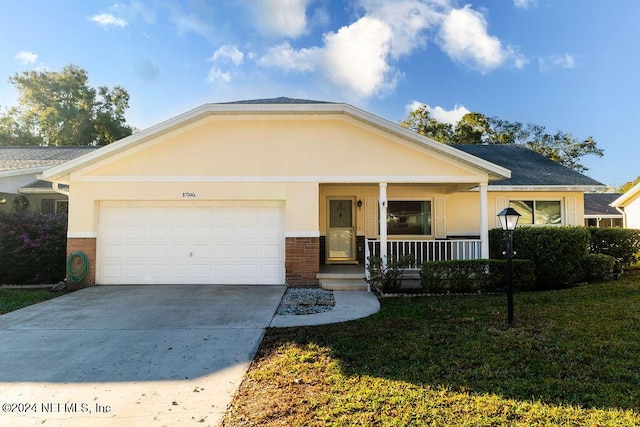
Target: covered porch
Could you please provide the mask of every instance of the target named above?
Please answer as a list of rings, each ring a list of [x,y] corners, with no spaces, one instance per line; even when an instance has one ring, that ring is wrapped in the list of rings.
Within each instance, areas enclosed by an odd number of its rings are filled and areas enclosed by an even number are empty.
[[[371,256],[381,258],[383,263],[408,255],[413,259],[407,271],[410,276],[417,276],[423,262],[434,261],[488,258],[489,203],[487,193],[487,182],[441,184],[437,183],[418,184],[386,183],[351,185],[320,185],[319,193],[320,243],[320,263],[317,278],[320,286],[326,289],[342,290],[347,289],[367,289],[365,279],[367,263]]]

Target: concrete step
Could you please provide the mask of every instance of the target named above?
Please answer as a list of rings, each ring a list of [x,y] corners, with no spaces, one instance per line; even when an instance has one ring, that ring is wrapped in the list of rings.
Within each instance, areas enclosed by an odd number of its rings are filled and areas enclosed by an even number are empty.
[[[321,288],[327,290],[336,290],[341,291],[345,290],[354,291],[365,291],[368,289],[364,273],[319,273],[317,276]]]

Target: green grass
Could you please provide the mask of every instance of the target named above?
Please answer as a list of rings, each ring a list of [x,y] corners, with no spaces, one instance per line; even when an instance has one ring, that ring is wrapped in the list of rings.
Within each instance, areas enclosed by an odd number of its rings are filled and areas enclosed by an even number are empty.
[[[501,425],[542,426],[557,425],[640,426],[640,271],[633,271],[618,281],[589,285],[558,291],[515,294],[515,325],[512,329],[505,326],[506,298],[501,296],[430,297],[383,299],[381,312],[367,319],[336,325],[268,330],[258,354],[225,419],[225,425],[290,425],[322,426],[363,425],[396,426],[447,425],[490,426]]]
[[[38,289],[0,289],[0,314],[2,314],[50,299],[54,298],[63,294],[62,292],[53,292],[48,290]]]

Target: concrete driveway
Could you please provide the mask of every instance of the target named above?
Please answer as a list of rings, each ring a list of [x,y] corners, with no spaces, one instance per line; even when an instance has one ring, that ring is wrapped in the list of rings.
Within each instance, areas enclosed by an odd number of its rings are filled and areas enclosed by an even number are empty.
[[[278,286],[112,286],[87,288],[61,297],[0,316],[0,425],[25,426],[44,425],[48,426],[125,425],[130,426],[217,425],[246,371],[277,308],[285,289]]]

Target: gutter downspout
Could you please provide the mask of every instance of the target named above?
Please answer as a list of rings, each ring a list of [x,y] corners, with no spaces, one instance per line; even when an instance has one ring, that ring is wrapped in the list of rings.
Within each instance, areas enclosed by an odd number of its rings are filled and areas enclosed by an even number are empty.
[[[58,193],[66,196],[69,197],[69,191],[67,190],[63,190],[59,188],[59,182],[55,181],[53,181],[52,184],[52,189],[56,192]]]

